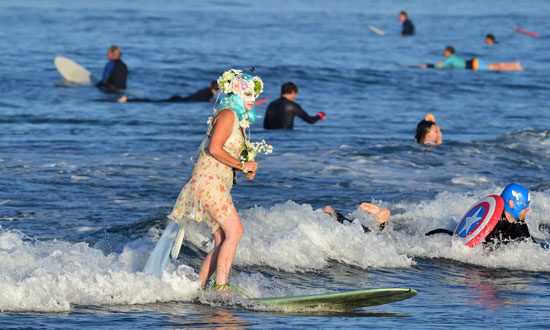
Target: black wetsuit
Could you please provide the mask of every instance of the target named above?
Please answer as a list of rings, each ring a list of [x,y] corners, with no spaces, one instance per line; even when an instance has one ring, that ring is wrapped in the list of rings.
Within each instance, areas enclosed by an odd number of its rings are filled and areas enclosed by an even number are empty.
[[[347,218],[342,214],[339,212],[334,213],[336,214],[331,214],[331,216],[335,218],[335,220],[343,224],[344,222],[345,221],[352,222],[354,221]],[[367,227],[363,225],[361,225],[365,233],[373,231]],[[385,223],[381,223],[383,224],[379,224],[379,230],[383,230],[385,227]]]
[[[517,241],[531,239],[527,224],[523,221],[517,221],[513,223],[509,222],[504,213],[501,216],[501,217],[489,235],[485,236],[484,244],[493,244],[498,245],[502,243],[505,244],[513,241]]]
[[[415,29],[413,23],[408,19],[406,19],[403,23],[403,28],[401,34],[404,36],[414,35],[415,33]]]
[[[297,116],[309,123],[312,124],[316,122],[320,119],[318,116],[310,116],[302,109],[300,105],[281,96],[280,98],[270,103],[267,108],[264,120],[264,129],[292,129],[293,127],[294,117]]]
[[[167,99],[160,99],[156,100],[147,98],[128,98],[127,102],[147,102],[158,103],[181,102],[211,102],[214,95],[210,87],[205,88],[201,89],[196,92],[195,93],[185,97],[182,97],[178,95],[175,95]]]
[[[103,75],[100,81],[96,83],[96,87],[103,87],[107,88],[111,90],[121,90],[126,89],[126,83],[128,72],[127,68],[125,64],[122,60],[118,59],[116,60],[110,60],[105,66]]]

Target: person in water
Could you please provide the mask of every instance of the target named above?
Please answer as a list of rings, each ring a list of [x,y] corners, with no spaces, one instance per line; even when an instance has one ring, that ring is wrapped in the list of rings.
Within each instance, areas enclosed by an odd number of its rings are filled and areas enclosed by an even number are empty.
[[[360,209],[370,215],[378,222],[379,226],[379,230],[384,230],[386,222],[388,222],[391,214],[390,210],[381,206],[378,206],[371,203],[365,202],[360,204]],[[353,220],[348,219],[341,213],[336,211],[329,205],[324,207],[323,211],[337,221],[343,224],[344,221],[353,222]],[[363,232],[371,232],[372,230],[362,224]]]
[[[403,23],[402,30],[400,33],[400,36],[410,36],[415,34],[415,28],[412,22],[408,17],[407,13],[405,11],[401,11],[398,16],[399,20]]]
[[[278,99],[270,103],[267,108],[264,120],[264,129],[293,129],[294,117],[298,116],[300,118],[310,124],[313,124],[320,120],[324,120],[326,117],[326,113],[320,112],[315,116],[310,116],[302,109],[300,105],[295,102],[298,92],[298,86],[291,82],[285,82],[281,88],[281,97]]]
[[[230,269],[239,243],[243,234],[243,227],[230,193],[234,180],[235,171],[245,172],[248,179],[253,180],[259,165],[253,161],[241,161],[240,156],[245,146],[245,129],[259,117],[255,111],[255,100],[263,91],[263,81],[257,76],[253,77],[240,70],[231,69],[227,71],[217,80],[222,92],[228,94],[220,100],[221,108],[212,119],[206,136],[201,145],[198,157],[194,164],[190,179],[180,192],[172,212],[168,217],[172,220],[182,225],[189,219],[194,219],[198,222],[205,221],[212,231],[215,241],[214,248],[206,257],[200,268],[198,278],[204,288],[209,278],[216,272],[215,283],[215,288],[224,291],[229,291],[227,282]]]
[[[494,45],[499,43],[496,40],[494,35],[492,34],[487,34],[485,37],[485,44],[490,45]]]
[[[523,70],[519,62],[511,62],[491,63],[485,62],[477,58],[469,60],[465,60],[455,55],[455,49],[451,46],[447,46],[444,51],[444,55],[446,59],[444,61],[440,61],[436,64],[432,66],[428,64],[423,65],[422,67],[433,67],[441,69],[449,68],[450,69],[468,69],[476,71],[479,70],[489,70],[512,71],[519,71]]]
[[[192,94],[184,97],[178,95],[174,95],[167,99],[160,99],[156,100],[147,98],[131,98],[127,96],[123,96],[117,100],[122,103],[129,102],[148,102],[157,103],[180,102],[212,102],[215,94],[219,92],[218,82],[215,80],[210,83],[208,87],[203,88]]]
[[[530,209],[530,192],[524,187],[515,183],[508,184],[500,195],[504,201],[504,209],[502,214],[497,223],[489,235],[485,237],[484,244],[488,244],[497,245],[503,243],[532,239],[526,221],[526,214]]]
[[[424,119],[418,123],[415,138],[415,142],[421,144],[434,145],[438,145],[442,143],[442,133],[439,126],[435,123],[435,118],[432,113],[427,113]]]
[[[484,239],[483,244],[487,246],[495,247],[501,244],[505,244],[516,241],[523,241],[528,240],[535,241],[531,236],[526,221],[526,214],[530,209],[530,194],[528,189],[516,183],[511,183],[504,188],[501,194],[504,204],[504,209],[498,221],[493,229]],[[438,233],[444,233],[452,236],[455,232],[445,229],[436,229],[425,234],[428,236]]]
[[[96,87],[105,88],[113,91],[126,89],[126,83],[128,72],[127,68],[124,62],[120,59],[122,54],[120,47],[114,45],[109,47],[107,54],[108,62],[105,66],[102,78],[96,83]]]

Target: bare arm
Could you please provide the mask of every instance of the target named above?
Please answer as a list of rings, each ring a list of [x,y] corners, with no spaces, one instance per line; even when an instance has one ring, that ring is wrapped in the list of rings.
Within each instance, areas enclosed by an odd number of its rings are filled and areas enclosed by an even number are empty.
[[[214,120],[212,137],[211,137],[209,149],[210,154],[217,160],[224,164],[242,171],[243,169],[241,162],[233,157],[222,148],[232,132],[235,118],[233,112],[228,109],[223,109],[220,113]],[[257,169],[257,162],[247,162],[243,165],[247,172],[252,172],[252,178]]]

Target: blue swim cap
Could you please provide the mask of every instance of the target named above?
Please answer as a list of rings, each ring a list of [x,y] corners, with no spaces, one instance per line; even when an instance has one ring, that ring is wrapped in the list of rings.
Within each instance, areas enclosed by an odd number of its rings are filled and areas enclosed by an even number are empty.
[[[530,203],[530,194],[528,190],[524,187],[518,184],[513,183],[508,185],[507,185],[501,194],[501,196],[504,200],[504,210],[511,214],[518,221],[520,212],[529,207]],[[509,201],[510,199],[514,201],[514,206],[510,208]]]

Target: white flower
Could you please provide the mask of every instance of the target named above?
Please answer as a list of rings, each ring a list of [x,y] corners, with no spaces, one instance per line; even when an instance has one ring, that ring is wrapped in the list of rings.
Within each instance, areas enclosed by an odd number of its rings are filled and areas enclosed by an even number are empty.
[[[239,121],[239,126],[244,129],[249,128],[250,126],[250,121],[249,123],[248,119],[242,119],[244,120]]]

